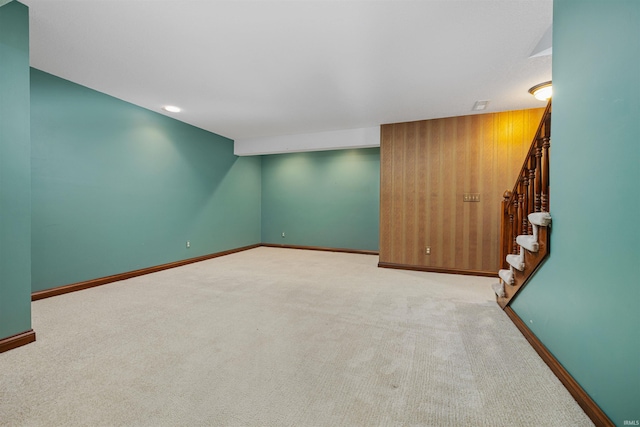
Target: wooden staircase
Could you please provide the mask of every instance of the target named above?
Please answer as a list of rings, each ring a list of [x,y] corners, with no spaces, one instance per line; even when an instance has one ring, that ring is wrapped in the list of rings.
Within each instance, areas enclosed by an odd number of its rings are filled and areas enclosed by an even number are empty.
[[[499,273],[500,281],[492,286],[496,294],[498,304],[504,309],[525,285],[549,254],[549,244],[551,217],[549,213],[549,158],[551,119],[551,99],[546,108],[530,149],[526,157],[513,189],[505,192],[502,206],[500,258],[502,263]]]

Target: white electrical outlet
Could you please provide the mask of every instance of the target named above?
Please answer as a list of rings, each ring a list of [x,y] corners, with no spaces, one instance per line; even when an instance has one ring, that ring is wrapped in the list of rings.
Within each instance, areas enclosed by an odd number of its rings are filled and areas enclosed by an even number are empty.
[[[190,241],[186,241],[186,247],[189,248],[190,248]]]
[[[425,255],[430,255],[431,253],[431,247],[429,246],[428,245],[425,249]]]
[[[281,236],[283,237],[281,238],[285,238],[285,232],[282,232]]]

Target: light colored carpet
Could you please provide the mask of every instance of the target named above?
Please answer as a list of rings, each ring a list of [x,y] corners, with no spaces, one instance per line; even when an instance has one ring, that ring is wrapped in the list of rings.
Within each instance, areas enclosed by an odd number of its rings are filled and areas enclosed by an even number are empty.
[[[379,269],[376,256],[345,254],[260,247],[252,250],[33,303],[33,327],[37,334],[37,342],[0,355],[0,426],[173,426],[542,426],[593,425],[495,302],[490,285],[494,279]]]

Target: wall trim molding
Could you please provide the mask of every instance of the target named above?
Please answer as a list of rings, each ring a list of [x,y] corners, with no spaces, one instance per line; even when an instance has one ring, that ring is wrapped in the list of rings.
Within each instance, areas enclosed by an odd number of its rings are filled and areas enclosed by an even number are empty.
[[[379,255],[379,251],[367,250],[362,250],[342,248],[321,247],[315,246],[289,245],[282,244],[262,243],[261,246],[268,247],[280,248],[291,249],[314,250],[319,251],[338,252],[343,253],[362,254],[369,255]]]
[[[114,282],[152,273],[181,266],[210,259],[235,253],[255,248],[261,246],[259,243],[242,247],[214,253],[159,265],[131,271],[71,284],[34,292],[31,295],[32,301],[38,300],[77,291]]]
[[[30,330],[8,337],[0,339],[0,353],[2,353],[16,348],[30,343],[36,341],[36,335],[32,328]]]
[[[377,267],[384,268],[407,270],[427,272],[451,274],[467,275],[491,277],[497,278],[497,272],[486,271],[470,270],[453,269],[434,267],[429,267],[383,262],[379,262]]]
[[[342,248],[334,248],[310,246],[288,245],[283,245],[263,243],[259,243],[242,247],[214,253],[192,258],[131,271],[61,286],[34,292],[33,291],[30,298],[34,301],[103,285],[114,282],[173,268],[239,252],[262,246],[269,247],[324,251],[349,253],[373,255],[378,255],[378,251],[357,250]]]
[[[526,324],[515,312],[510,306],[506,306],[504,311],[538,354],[562,383],[586,414],[597,427],[615,427],[615,425],[579,384],[560,363],[529,328]]]

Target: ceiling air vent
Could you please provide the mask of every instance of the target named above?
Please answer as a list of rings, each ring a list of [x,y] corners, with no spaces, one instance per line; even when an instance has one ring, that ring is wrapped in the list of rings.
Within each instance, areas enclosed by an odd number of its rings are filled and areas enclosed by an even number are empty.
[[[490,101],[488,100],[483,100],[481,101],[476,101],[472,109],[472,111],[482,111],[486,110],[488,105]]]

